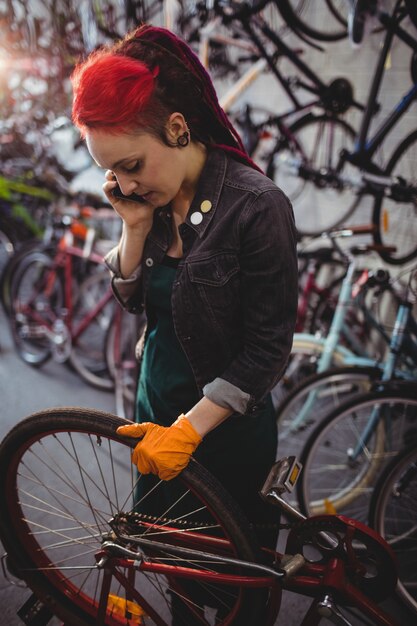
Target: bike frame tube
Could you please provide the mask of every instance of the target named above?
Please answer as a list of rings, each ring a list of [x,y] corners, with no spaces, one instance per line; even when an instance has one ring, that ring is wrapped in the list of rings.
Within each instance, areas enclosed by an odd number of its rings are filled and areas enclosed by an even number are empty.
[[[343,303],[339,309],[339,302],[336,311],[338,315],[337,320],[335,312],[330,333],[326,339],[317,338],[309,334],[296,333],[293,338],[310,342],[323,349],[322,354],[318,362],[317,372],[319,373],[329,368],[336,349],[343,354],[344,365],[374,366],[380,366],[377,360],[365,357],[358,357],[352,352],[339,345],[338,340],[343,329],[345,310],[346,298],[350,297],[352,277],[349,277],[349,270],[342,287],[339,300]],[[390,343],[390,350],[382,368],[382,381],[390,380],[395,373],[399,352],[411,317],[410,304],[402,303],[398,309],[396,321]],[[352,460],[356,459],[368,442],[379,420],[379,410],[375,408],[351,456]],[[291,430],[295,431],[300,425],[304,423],[312,409],[317,396],[317,390],[312,390],[309,394],[291,425]],[[399,377],[408,378],[407,373],[400,372]],[[413,372],[410,372],[409,378],[413,379]],[[331,331],[334,334],[330,337]]]
[[[346,316],[346,310],[347,306],[350,301],[352,293],[352,286],[354,273],[356,270],[356,261],[352,260],[349,266],[345,277],[343,281],[337,305],[327,337],[324,343],[324,350],[318,362],[317,373],[320,373],[329,368],[332,361],[333,354],[338,344],[343,326]]]
[[[382,78],[384,71],[387,57],[393,41],[394,35],[393,29],[388,29],[385,38],[384,42],[378,61],[371,86],[366,107],[359,132],[357,143],[355,147],[355,153],[360,152],[362,153],[365,149],[366,141],[374,111],[376,100],[381,84]]]
[[[119,583],[158,625],[167,626],[165,622],[128,579],[125,575],[116,568],[126,569],[130,572],[136,570],[152,574],[162,574],[168,578],[172,577],[195,581],[200,581],[209,585],[212,583],[235,587],[254,588],[272,588],[276,583],[276,579],[269,577],[244,576],[211,572],[206,569],[201,570],[149,561],[134,561],[130,559],[110,558],[105,565],[105,571],[110,571]],[[100,598],[99,612],[106,611],[109,591]],[[279,605],[274,613],[269,615],[271,621],[265,626],[272,626],[279,610]],[[191,603],[188,607],[193,610]],[[194,613],[198,616],[196,609]]]
[[[258,26],[263,34],[274,44],[279,52],[287,58],[314,84],[318,94],[324,92],[326,88],[325,84],[321,81],[319,77],[296,55],[274,31],[273,32],[263,20]],[[299,109],[300,103],[289,87],[287,82],[277,69],[272,57],[268,53],[257,34],[256,34],[249,21],[245,19],[242,23],[244,28],[259,49],[266,60],[270,69],[277,79],[295,106]]]
[[[386,62],[392,43],[395,33],[407,44],[416,50],[417,45],[417,41],[412,38],[405,39],[401,35],[402,29],[400,29],[395,13],[398,10],[399,4],[398,2],[392,18],[385,20],[387,29],[383,46],[378,61],[371,86],[366,107],[359,132],[353,155],[359,154],[371,157],[382,142],[388,133],[398,120],[406,111],[412,102],[416,97],[416,85],[405,95],[400,103],[393,111],[387,119],[377,131],[372,139],[368,141],[368,134],[374,111],[377,97],[381,84]]]
[[[385,138],[396,124],[398,120],[402,117],[417,98],[417,84],[414,84],[410,90],[405,94],[398,105],[393,109],[391,113],[375,133],[371,140],[367,142],[363,150],[358,150],[362,154],[366,154],[370,159],[374,154]]]
[[[402,303],[399,308],[390,345],[390,352],[385,362],[383,370],[382,381],[387,381],[392,379],[403,339],[410,315],[410,305]],[[356,460],[367,444],[378,423],[381,418],[381,409],[376,407],[372,411],[371,415],[367,423],[353,452],[350,456],[351,460]]]
[[[354,353],[367,359],[367,352],[360,341],[351,330],[351,329],[347,323],[343,322],[341,330],[341,336],[345,338],[349,343],[349,344],[353,349]]]
[[[361,592],[358,588],[346,581],[346,571],[344,562],[340,559],[335,558],[324,564],[306,562],[300,575],[296,574],[288,578],[284,578],[280,584],[282,588],[305,596],[309,596],[315,599],[302,622],[303,626],[314,626],[319,623],[322,618],[318,611],[317,601],[323,596],[333,592],[340,601],[360,609],[364,614],[373,619],[375,624],[382,626],[396,626],[395,620]],[[159,626],[166,626],[165,622],[144,599],[132,583],[132,578],[129,573],[133,570],[165,575],[168,579],[173,577],[185,580],[197,580],[209,584],[213,582],[234,587],[255,588],[272,588],[278,583],[276,578],[265,576],[246,576],[230,574],[218,574],[204,569],[200,570],[149,561],[139,561],[123,558],[109,558],[105,563],[105,570],[111,572],[132,599],[138,603]],[[278,613],[279,605],[272,596],[269,601],[276,610],[269,610],[266,626],[273,626]],[[107,597],[105,593],[100,599],[100,608],[105,612],[107,605]],[[283,555],[276,551],[274,560],[279,562]],[[116,568],[128,570],[127,576]]]
[[[92,310],[83,317],[76,329],[71,328],[71,338],[75,343],[84,331],[90,324],[93,319],[102,311],[107,303],[113,298],[113,294],[110,286],[103,296]]]

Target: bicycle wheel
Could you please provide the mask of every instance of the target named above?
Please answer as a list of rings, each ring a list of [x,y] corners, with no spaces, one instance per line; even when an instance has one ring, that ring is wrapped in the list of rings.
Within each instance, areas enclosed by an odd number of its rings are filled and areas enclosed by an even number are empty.
[[[115,383],[116,413],[121,417],[133,420],[135,413],[137,383],[139,371],[139,364],[135,352],[137,342],[143,331],[145,323],[145,317],[130,314],[118,307],[115,312],[112,322],[107,333],[105,350],[108,369]]]
[[[276,3],[283,17],[287,23],[295,32],[299,31],[307,36],[320,41],[337,41],[347,36],[347,19],[348,5],[345,0],[326,0],[322,5],[321,10],[317,10],[317,3],[309,0],[281,0]]]
[[[349,366],[345,367],[332,368],[321,373],[312,375],[301,381],[284,399],[277,407],[276,414],[278,429],[278,455],[284,450],[299,457],[313,429],[330,413],[353,396],[369,392],[373,382],[381,377],[381,370],[377,368],[357,367]]]
[[[15,249],[16,242],[16,238],[13,230],[7,222],[0,219],[0,281],[4,269],[9,261],[12,257],[14,253]]]
[[[350,42],[355,45],[361,44],[364,36],[366,20],[370,18],[369,13],[369,4],[368,0],[356,0],[352,8],[349,13],[348,20],[348,34]]]
[[[345,276],[341,275],[331,281],[326,287],[325,291],[323,293],[312,298],[312,303],[310,309],[308,332],[312,334],[318,333],[321,336],[325,336],[328,334],[337,304],[341,286]]]
[[[382,250],[379,253],[382,259],[388,263],[396,265],[404,264],[413,259],[417,256],[417,130],[409,135],[397,148],[391,158],[384,173],[388,176],[401,178],[403,185],[412,186],[414,192],[411,200],[409,193],[405,201],[397,200],[381,195],[375,198],[372,219],[375,227],[374,236],[375,244],[394,247],[396,251],[392,252]]]
[[[312,432],[301,456],[303,471],[299,481],[297,494],[301,508],[307,515],[337,512],[366,523],[368,518],[370,500],[376,480],[387,463],[397,452],[417,436],[417,392],[408,387],[397,390],[388,388],[382,391],[374,392],[354,398],[335,410]],[[377,420],[365,444],[363,440],[364,431],[371,417]]]
[[[194,461],[170,485],[171,500],[167,501],[165,489],[167,484],[155,478],[152,492],[140,499],[134,493],[146,477],[138,476],[132,465],[130,451],[136,441],[116,436],[116,427],[126,422],[113,415],[88,409],[64,408],[49,410],[32,415],[15,426],[0,445],[0,537],[7,551],[11,567],[55,614],[66,623],[80,626],[102,624],[114,626],[130,625],[134,622],[113,610],[114,605],[132,597],[131,589],[126,589],[114,578],[125,573],[141,600],[129,605],[130,611],[142,614],[142,624],[170,625],[171,604],[176,603],[175,623],[185,626],[194,623],[181,619],[181,608],[192,606],[200,616],[199,624],[211,624],[209,613],[218,625],[255,623],[266,601],[265,591],[233,586],[225,588],[214,579],[206,583],[181,579],[181,574],[203,568],[211,572],[241,572],[236,566],[176,557],[174,547],[159,547],[151,541],[194,547],[207,540],[210,553],[228,555],[254,562],[259,558],[259,549],[247,523],[235,504],[212,476]],[[130,568],[124,563],[108,569],[98,566],[107,540],[136,552],[137,558]],[[216,617],[212,610],[198,606],[203,600],[206,607],[222,601]],[[98,619],[97,610],[104,593],[106,612]],[[148,538],[148,547],[140,549],[133,541]],[[145,568],[150,561],[153,566],[153,573]],[[107,589],[109,571],[114,574]],[[152,504],[147,511],[146,503],[149,496]],[[179,566],[179,570],[169,569],[169,564]],[[166,575],[155,572],[157,565]]]
[[[112,320],[117,303],[112,294],[110,289],[108,271],[100,270],[83,281],[79,288],[75,305],[72,323],[72,348],[69,357],[69,362],[76,372],[89,384],[97,388],[110,391],[114,389],[114,380],[107,366],[105,350],[105,339]]]
[[[340,169],[340,154],[343,149],[352,150],[356,131],[342,119],[327,114],[317,115],[309,113],[291,125],[286,134],[279,137],[268,159],[267,174],[278,186],[284,189],[292,202],[298,231],[303,236],[316,236],[341,224],[354,212],[360,201],[360,197],[353,194],[351,190],[339,188],[331,183],[332,175]],[[345,163],[346,173],[355,171],[353,167]],[[326,183],[326,175],[329,179]]]
[[[381,475],[375,487],[370,507],[370,525],[389,543],[397,558],[398,575],[397,596],[417,615],[417,571],[415,566],[417,561],[417,446],[414,444],[396,456]]]
[[[405,2],[409,16],[414,24],[417,28],[417,7],[414,1],[415,0],[405,0]]]
[[[316,373],[318,368],[319,362],[324,350],[324,341],[319,341],[313,336],[309,340],[307,334],[302,334],[295,333],[291,353],[285,373],[277,385],[273,388],[272,393],[273,403],[276,408],[280,405],[289,393],[299,384],[308,377]],[[333,354],[329,367],[339,367],[344,365],[347,353],[337,346]]]
[[[53,267],[53,263],[47,255],[41,252],[34,252],[26,256],[18,267],[14,275],[10,289],[11,295],[11,309],[10,320],[12,336],[19,355],[25,362],[33,366],[41,366],[52,356],[52,327],[64,305],[64,290],[60,278]]]
[[[11,287],[17,272],[19,265],[21,265],[24,259],[34,252],[38,252],[42,251],[47,253],[48,247],[43,245],[37,240],[29,240],[19,244],[18,248],[14,250],[13,254],[7,261],[3,269],[0,279],[0,299],[7,316],[10,316],[11,310]]]

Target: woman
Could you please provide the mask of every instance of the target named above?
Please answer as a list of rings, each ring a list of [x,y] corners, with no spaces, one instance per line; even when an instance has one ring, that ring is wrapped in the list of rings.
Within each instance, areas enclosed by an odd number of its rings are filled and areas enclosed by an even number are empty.
[[[73,74],[74,99],[73,120],[85,137],[92,158],[106,171],[105,194],[124,224],[120,244],[107,256],[114,292],[122,306],[136,314],[146,309],[147,324],[137,398],[136,424],[120,427],[118,433],[141,438],[132,456],[141,474],[152,473],[169,482],[188,464],[191,454],[217,476],[253,521],[265,521],[271,517],[257,494],[276,456],[277,433],[270,392],[283,374],[291,348],[297,305],[296,235],[291,205],[285,195],[248,159],[238,135],[220,107],[209,76],[187,45],[168,31],[144,25],[113,46],[93,53]]]

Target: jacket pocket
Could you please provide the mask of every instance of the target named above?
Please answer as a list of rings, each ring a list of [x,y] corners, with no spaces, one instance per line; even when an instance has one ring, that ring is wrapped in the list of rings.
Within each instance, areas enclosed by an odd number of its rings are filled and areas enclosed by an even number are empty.
[[[236,255],[232,253],[222,253],[203,260],[196,260],[188,263],[187,268],[189,277],[192,283],[201,284],[214,287],[220,287],[225,285],[235,275],[239,272],[239,265]]]
[[[208,314],[217,325],[228,326],[239,305],[239,299],[240,269],[236,255],[231,253],[221,253],[205,259],[195,260],[187,264],[188,275],[195,298],[200,300],[202,318]]]

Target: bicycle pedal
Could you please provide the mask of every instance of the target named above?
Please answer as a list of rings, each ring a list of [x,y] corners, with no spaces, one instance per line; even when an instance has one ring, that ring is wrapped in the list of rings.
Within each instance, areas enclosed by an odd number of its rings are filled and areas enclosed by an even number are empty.
[[[295,456],[290,456],[281,459],[274,463],[264,484],[260,492],[261,496],[268,501],[271,492],[281,495],[285,492],[291,493],[293,490],[296,484],[302,469],[302,466]]]
[[[54,616],[52,612],[42,602],[35,594],[32,594],[24,604],[16,613],[26,626],[46,626]]]

